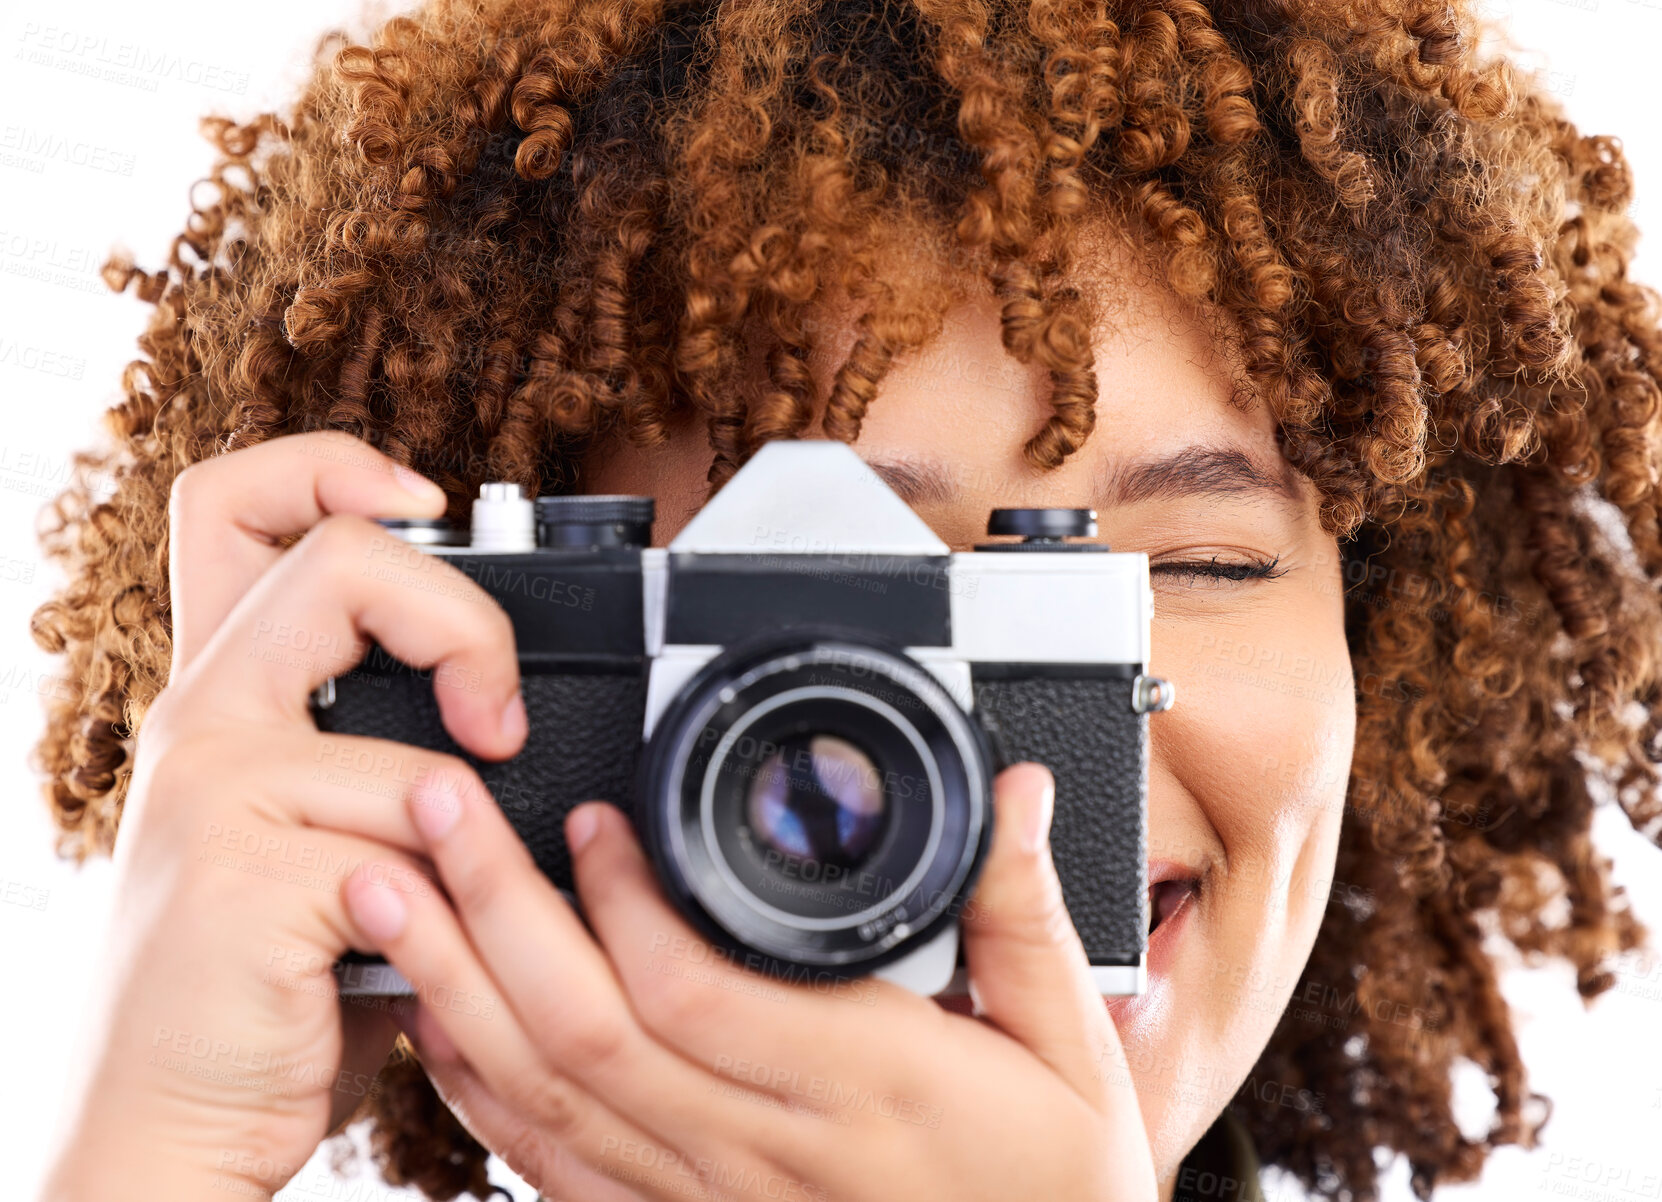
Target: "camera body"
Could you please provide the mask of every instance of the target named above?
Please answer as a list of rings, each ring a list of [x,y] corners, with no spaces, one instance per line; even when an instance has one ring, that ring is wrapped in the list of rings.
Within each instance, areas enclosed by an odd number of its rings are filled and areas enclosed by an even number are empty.
[[[1147,715],[1173,703],[1171,684],[1147,675],[1152,607],[1146,555],[1065,540],[1096,531],[1090,510],[995,510],[989,532],[1024,537],[953,553],[848,445],[832,440],[766,443],[667,546],[650,548],[651,498],[566,495],[527,500],[516,485],[484,484],[466,533],[440,522],[384,521],[390,535],[448,559],[504,607],[514,626],[530,731],[523,751],[505,762],[480,761],[444,731],[430,679],[372,644],[363,663],[317,690],[312,711],[320,730],[385,738],[455,754],[474,766],[545,875],[570,895],[573,880],[562,820],[577,803],[604,798],[628,810],[667,895],[700,931],[739,963],[785,978],[878,976],[926,995],[963,990],[957,916],[978,874],[992,830],[991,777],[1006,763],[1044,762],[1057,781],[1050,850],[1101,993],[1138,994],[1145,988]],[[350,956],[336,967],[342,994],[410,993],[397,971],[373,957]]]

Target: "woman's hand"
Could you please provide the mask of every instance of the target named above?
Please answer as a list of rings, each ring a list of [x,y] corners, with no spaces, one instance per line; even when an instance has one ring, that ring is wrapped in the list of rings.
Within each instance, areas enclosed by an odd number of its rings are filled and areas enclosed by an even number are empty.
[[[387,741],[322,734],[311,720],[306,700],[315,686],[358,662],[366,634],[408,664],[431,668],[445,725],[459,743],[482,757],[504,758],[522,747],[525,727],[511,623],[492,599],[456,569],[407,545],[366,517],[436,517],[444,508],[442,491],[349,435],[321,432],[282,438],[194,465],[177,478],[171,500],[171,594],[174,654],[169,681],[143,722],[116,850],[115,905],[91,1047],[46,1188],[47,1198],[220,1198],[274,1193],[363,1100],[398,1034],[387,1012],[339,1002],[330,966],[355,941],[341,901],[341,882],[358,869],[413,905],[438,904],[404,794],[428,776],[471,776],[463,760]],[[278,540],[305,532],[287,552]]]
[[[540,872],[490,797],[473,781],[435,782],[412,798],[412,817],[449,897],[400,894],[358,874],[345,887],[359,942],[377,947],[426,997],[479,996],[503,1000],[487,1015],[425,1004],[403,1021],[442,1096],[472,1132],[542,1193],[563,1200],[750,1198],[778,1201],[1042,1198],[1054,1202],[1150,1202],[1158,1196],[1152,1160],[1134,1091],[1112,1068],[1121,1059],[1118,1039],[1063,904],[1047,841],[1053,785],[1045,768],[1028,763],[1005,770],[995,783],[997,822],[988,862],[965,920],[966,956],[984,1020],[952,1014],[929,999],[877,980],[787,984],[721,960],[668,906],[622,812],[597,802],[574,809],[566,825],[582,907],[593,933]]]

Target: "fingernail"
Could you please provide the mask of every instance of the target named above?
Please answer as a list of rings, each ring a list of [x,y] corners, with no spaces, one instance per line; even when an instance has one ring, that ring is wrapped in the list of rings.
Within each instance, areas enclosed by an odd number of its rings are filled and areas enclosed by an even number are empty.
[[[1023,815],[1021,838],[1023,849],[1030,854],[1037,854],[1045,847],[1052,819],[1054,803],[1054,780],[1047,775],[1045,783],[1038,795],[1026,808]]]
[[[505,740],[516,743],[524,738],[528,731],[528,722],[522,692],[517,689],[503,708],[500,723],[501,731]]]
[[[348,906],[354,921],[365,934],[377,942],[395,939],[404,928],[407,916],[405,904],[390,888],[367,880],[361,880],[347,891]]]
[[[444,490],[436,483],[407,467],[395,463],[393,470],[393,476],[406,491],[426,501],[445,498]]]
[[[580,853],[584,847],[590,843],[597,832],[599,823],[598,806],[591,804],[585,804],[574,811],[568,820],[567,835],[568,845],[573,855]]]
[[[411,795],[411,809],[412,819],[419,830],[429,841],[441,838],[453,828],[460,816],[461,799],[457,790],[435,785],[429,782],[418,785]]]

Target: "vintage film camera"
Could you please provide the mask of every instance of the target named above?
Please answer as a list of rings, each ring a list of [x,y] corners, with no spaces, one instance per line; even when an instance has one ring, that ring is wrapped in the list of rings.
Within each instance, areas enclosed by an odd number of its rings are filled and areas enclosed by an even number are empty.
[[[468,533],[438,521],[385,521],[389,534],[451,561],[501,604],[514,623],[530,732],[521,754],[496,764],[464,753],[443,729],[430,680],[372,644],[364,662],[316,690],[312,710],[320,730],[382,737],[460,755],[475,767],[546,875],[570,895],[571,867],[561,822],[579,802],[603,798],[629,810],[667,895],[716,948],[744,965],[785,978],[882,976],[924,995],[963,990],[956,922],[991,837],[991,778],[1003,764],[1032,759],[1049,766],[1057,782],[1051,846],[1067,905],[1103,995],[1142,993],[1149,904],[1145,879],[1148,714],[1173,703],[1172,685],[1146,674],[1153,604],[1146,556],[1068,539],[1096,533],[1091,510],[1003,509],[992,512],[988,534],[1020,537],[955,553],[843,442],[775,441],[762,447],[665,548],[650,548],[651,497],[573,495],[525,499],[517,485],[483,484]],[[342,994],[408,994],[411,985],[381,959],[351,955],[336,968]]]

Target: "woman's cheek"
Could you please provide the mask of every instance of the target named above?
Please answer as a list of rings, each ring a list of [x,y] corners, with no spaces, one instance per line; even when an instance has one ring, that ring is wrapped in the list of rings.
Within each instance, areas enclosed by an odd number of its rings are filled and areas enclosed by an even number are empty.
[[[1257,951],[1266,979],[1276,982],[1275,1011],[1284,1007],[1302,973],[1335,890],[1344,886],[1333,877],[1354,744],[1356,708],[1354,678],[1338,607],[1307,606],[1303,619],[1282,623],[1279,645],[1275,628],[1264,631],[1264,645],[1278,646],[1283,670],[1271,685],[1259,679],[1251,682],[1263,695],[1257,704],[1262,742],[1256,762],[1253,812],[1261,840],[1261,900],[1264,937]],[[1255,705],[1243,695],[1237,699],[1244,709]]]
[[[1169,773],[1199,807],[1221,846],[1224,862],[1212,913],[1220,926],[1218,952],[1232,961],[1218,968],[1237,981],[1260,969],[1275,992],[1291,988],[1285,970],[1303,967],[1333,886],[1332,873],[1355,739],[1355,685],[1343,631],[1342,610],[1336,599],[1313,591],[1254,614],[1212,617],[1167,606],[1172,616],[1156,622],[1153,669],[1176,683],[1177,704],[1151,721],[1151,747],[1162,772]],[[1259,999],[1273,1010],[1283,999]]]

